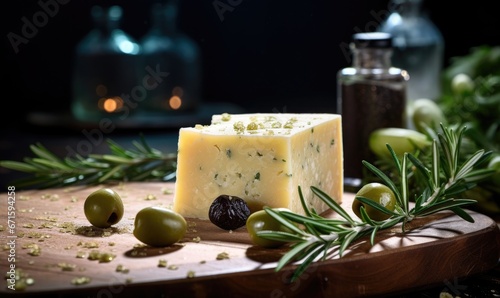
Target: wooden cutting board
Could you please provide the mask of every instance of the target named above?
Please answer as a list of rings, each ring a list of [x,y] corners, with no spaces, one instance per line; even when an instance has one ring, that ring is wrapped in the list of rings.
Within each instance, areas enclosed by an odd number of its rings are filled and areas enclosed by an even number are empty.
[[[0,281],[0,296],[14,294],[32,297],[36,294],[56,293],[61,297],[78,295],[84,297],[218,297],[264,296],[269,297],[293,297],[305,295],[309,297],[360,297],[404,292],[425,287],[453,283],[457,279],[490,269],[496,265],[500,255],[499,229],[496,223],[487,216],[469,211],[475,222],[469,223],[450,213],[445,212],[411,222],[409,232],[402,234],[400,227],[380,232],[373,247],[363,238],[342,258],[335,256],[313,264],[296,282],[290,284],[289,279],[295,267],[291,265],[278,272],[273,269],[287,249],[267,249],[251,246],[245,227],[231,232],[220,229],[208,221],[187,219],[189,226],[187,234],[181,242],[166,248],[146,248],[132,235],[134,215],[142,208],[153,205],[172,206],[174,187],[173,183],[129,183],[110,186],[121,195],[125,206],[125,216],[114,228],[102,230],[91,227],[83,213],[83,203],[88,194],[102,186],[77,187],[43,190],[15,191],[15,223],[13,235],[7,222],[9,204],[7,192],[1,194],[0,207],[0,237],[3,248],[0,252],[0,267],[5,274],[12,264],[35,283],[22,290],[12,291],[6,279]],[[96,252],[115,256],[109,263],[87,259]],[[354,195],[346,192],[342,205],[349,211]],[[75,284],[75,280],[87,280],[87,283]]]

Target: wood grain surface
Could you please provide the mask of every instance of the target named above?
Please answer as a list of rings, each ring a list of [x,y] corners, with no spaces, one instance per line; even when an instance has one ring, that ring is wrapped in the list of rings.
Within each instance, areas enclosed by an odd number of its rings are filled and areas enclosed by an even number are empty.
[[[8,195],[4,191],[0,200],[0,237],[3,248],[0,252],[0,268],[5,275],[13,265],[34,282],[23,290],[14,291],[8,288],[8,278],[0,281],[0,296],[33,297],[41,296],[72,297],[213,297],[304,297],[355,297],[384,296],[442,284],[493,268],[497,264],[500,254],[499,230],[497,224],[487,216],[469,210],[475,222],[469,223],[451,213],[443,212],[427,218],[411,221],[409,232],[402,234],[400,226],[378,233],[374,247],[365,239],[360,240],[340,259],[334,252],[327,260],[315,262],[296,282],[290,283],[289,279],[296,266],[291,265],[278,272],[273,269],[287,248],[267,249],[252,246],[245,227],[232,231],[221,230],[210,222],[188,218],[188,232],[182,241],[167,248],[153,248],[142,245],[132,234],[134,216],[142,208],[155,205],[168,207],[172,205],[174,184],[170,183],[128,183],[124,184],[35,190],[15,190],[15,231],[11,234],[7,221]],[[112,187],[122,196],[125,208],[124,218],[110,229],[93,228],[83,214],[83,204],[87,195],[101,187]],[[114,256],[110,262],[91,260],[87,257],[96,253]],[[346,192],[342,205],[349,211],[354,195]],[[87,279],[87,283],[75,284],[76,280]],[[332,212],[324,215],[336,217]],[[15,256],[15,263],[9,258]]]

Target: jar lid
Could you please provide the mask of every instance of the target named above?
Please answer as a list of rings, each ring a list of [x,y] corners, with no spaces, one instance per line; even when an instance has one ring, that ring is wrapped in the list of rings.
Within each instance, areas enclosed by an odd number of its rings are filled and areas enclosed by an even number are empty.
[[[365,33],[358,33],[354,34],[352,39],[353,45],[357,48],[392,48],[392,36],[390,33],[382,32],[369,32]]]

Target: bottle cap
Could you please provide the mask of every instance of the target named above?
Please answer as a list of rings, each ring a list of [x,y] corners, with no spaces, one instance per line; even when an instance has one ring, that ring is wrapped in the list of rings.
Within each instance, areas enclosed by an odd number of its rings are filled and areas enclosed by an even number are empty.
[[[393,44],[392,43],[392,35],[388,33],[382,32],[369,32],[365,33],[358,33],[354,34],[352,39],[353,45],[357,48],[392,48]]]

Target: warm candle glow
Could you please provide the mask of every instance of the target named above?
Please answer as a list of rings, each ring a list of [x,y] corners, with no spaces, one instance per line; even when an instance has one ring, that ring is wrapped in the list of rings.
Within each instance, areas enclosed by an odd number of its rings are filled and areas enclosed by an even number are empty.
[[[183,96],[183,89],[179,86],[177,86],[173,88],[172,93],[172,94],[176,96],[181,97]]]
[[[107,87],[105,85],[101,84],[100,84],[96,86],[96,90],[95,90],[97,95],[100,97],[104,97],[107,93]]]
[[[123,101],[120,97],[116,96],[117,97],[110,97],[104,98],[106,97],[101,98],[98,103],[98,108],[105,111],[109,113],[112,113],[120,110],[123,106]]]
[[[169,100],[169,106],[174,110],[175,110],[179,109],[182,103],[182,99],[178,96],[174,95]]]
[[[117,104],[115,100],[111,98],[109,98],[104,101],[104,110],[107,112],[112,112],[116,111],[117,107]]]

